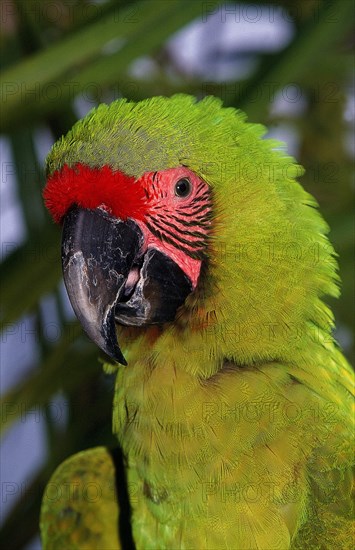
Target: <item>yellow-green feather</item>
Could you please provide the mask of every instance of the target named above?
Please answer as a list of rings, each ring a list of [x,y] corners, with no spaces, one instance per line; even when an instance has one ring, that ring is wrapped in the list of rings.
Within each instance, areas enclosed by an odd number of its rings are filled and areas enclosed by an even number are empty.
[[[140,329],[119,328],[119,343],[124,346],[128,367],[118,367],[112,424],[128,461],[127,475],[130,487],[134,487],[132,525],[137,548],[241,548],[245,549],[330,548],[336,545],[351,548],[349,471],[351,459],[353,373],[331,337],[333,317],[322,298],[338,294],[335,254],[326,236],[327,226],[317,211],[315,201],[295,180],[303,171],[278,143],[263,139],[263,127],[247,123],[242,112],[222,108],[220,100],[211,97],[198,102],[192,97],[180,95],[169,98],[153,98],[136,104],[121,100],[94,110],[54,147],[47,162],[50,173],[66,164],[108,165],[135,176],[184,164],[201,176],[211,186],[213,199],[213,227],[209,243],[209,258],[203,268],[198,286],[179,310],[175,321],[160,328]]]
[[[116,476],[114,463],[111,454],[103,447],[97,447],[74,455],[61,464],[52,477],[46,488],[42,503],[41,514],[41,527],[42,545],[44,550],[109,550],[120,550],[121,546],[118,536],[119,512],[116,495]]]

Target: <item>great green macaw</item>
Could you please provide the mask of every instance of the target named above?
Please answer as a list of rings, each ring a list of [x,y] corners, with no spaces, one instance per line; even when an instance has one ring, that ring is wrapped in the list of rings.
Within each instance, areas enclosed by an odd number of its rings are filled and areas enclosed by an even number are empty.
[[[353,549],[351,494],[353,377],[351,370],[332,337],[333,316],[323,297],[339,295],[334,252],[326,236],[328,228],[318,211],[316,201],[295,181],[303,172],[278,141],[263,139],[264,127],[246,122],[245,114],[232,108],[223,108],[219,99],[208,97],[200,101],[187,95],[151,98],[137,103],[121,99],[94,109],[53,146],[47,161],[48,180],[43,196],[53,219],[63,225],[62,256],[64,279],[73,308],[85,331],[108,356],[107,371],[117,370],[113,412],[113,429],[120,446],[115,451],[101,447],[84,451],[66,460],[53,475],[44,497],[41,517],[42,541],[45,549],[119,548],[156,549]]]

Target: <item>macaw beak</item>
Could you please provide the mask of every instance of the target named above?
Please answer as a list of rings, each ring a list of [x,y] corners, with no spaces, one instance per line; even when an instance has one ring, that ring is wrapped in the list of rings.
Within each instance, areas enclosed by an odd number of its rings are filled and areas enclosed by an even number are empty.
[[[108,355],[116,361],[125,365],[126,362],[117,343],[114,317],[116,304],[122,296],[127,278],[132,265],[142,243],[143,237],[141,232],[134,222],[130,221],[125,222],[115,219],[105,211],[101,209],[90,210],[73,207],[64,218],[62,240],[62,263],[64,280],[73,309],[83,328],[90,338]]]
[[[179,266],[163,253],[154,248],[149,248],[143,253],[144,236],[138,225],[132,220],[123,221],[114,217],[101,208],[90,210],[73,206],[63,219],[62,258],[63,275],[68,294],[75,313],[88,336],[109,356],[116,362],[127,365],[117,341],[116,330],[116,322],[129,326],[144,326],[150,324],[158,324],[174,320],[177,308],[183,303],[192,289],[192,283]]]

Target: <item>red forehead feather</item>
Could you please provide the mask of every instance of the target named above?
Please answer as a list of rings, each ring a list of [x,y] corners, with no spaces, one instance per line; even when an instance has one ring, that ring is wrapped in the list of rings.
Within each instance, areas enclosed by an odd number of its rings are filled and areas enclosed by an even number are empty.
[[[93,209],[103,205],[115,216],[123,220],[129,217],[139,220],[143,220],[147,211],[147,199],[143,188],[135,179],[119,171],[113,171],[110,167],[92,168],[79,163],[72,167],[65,165],[62,169],[53,173],[48,179],[43,194],[45,203],[55,222],[60,222],[70,207],[74,204],[84,208]]]

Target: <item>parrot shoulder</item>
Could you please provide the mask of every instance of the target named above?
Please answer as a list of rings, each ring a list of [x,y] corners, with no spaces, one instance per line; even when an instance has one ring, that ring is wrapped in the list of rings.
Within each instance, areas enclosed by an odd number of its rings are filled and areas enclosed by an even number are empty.
[[[114,550],[118,550],[122,547],[120,542],[122,531],[121,527],[124,520],[120,511],[123,507],[121,485],[124,486],[124,481],[120,479],[123,471],[122,455],[120,450],[110,450],[104,447],[98,447],[80,452],[70,457],[61,464],[54,473],[46,488],[42,503],[41,514],[41,529],[42,541],[44,550],[95,548],[110,548]]]

